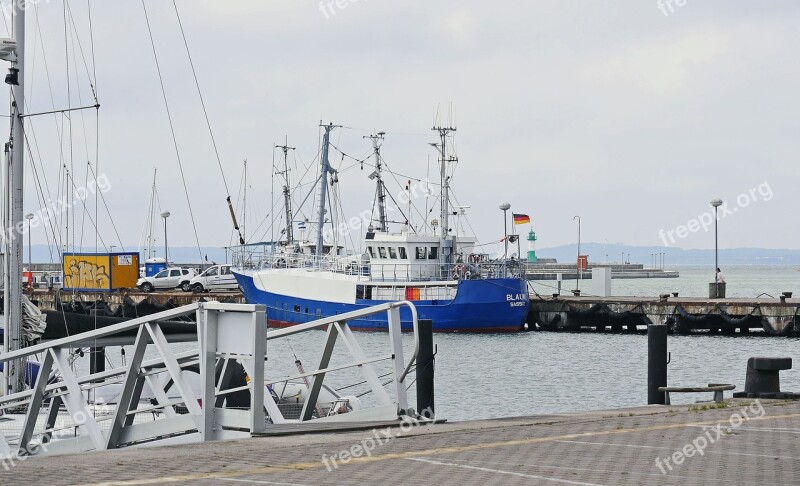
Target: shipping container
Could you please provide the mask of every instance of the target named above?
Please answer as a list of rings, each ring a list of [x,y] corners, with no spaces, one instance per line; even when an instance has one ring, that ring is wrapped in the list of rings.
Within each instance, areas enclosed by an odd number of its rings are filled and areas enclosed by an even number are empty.
[[[64,290],[89,291],[108,291],[122,289],[135,288],[139,275],[139,253],[116,252],[114,253],[64,253],[62,262],[63,284]]]

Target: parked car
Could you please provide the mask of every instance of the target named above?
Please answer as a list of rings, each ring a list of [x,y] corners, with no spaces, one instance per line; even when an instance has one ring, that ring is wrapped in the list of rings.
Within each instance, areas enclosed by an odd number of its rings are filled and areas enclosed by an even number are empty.
[[[190,287],[192,291],[197,292],[216,290],[235,290],[239,289],[238,283],[233,273],[232,273],[230,264],[216,265],[209,268],[199,275],[193,278],[190,283]]]
[[[196,270],[189,268],[170,267],[162,271],[151,277],[144,277],[139,279],[136,286],[143,292],[151,292],[155,290],[161,290],[179,288],[187,292],[191,290],[190,282],[196,275]]]

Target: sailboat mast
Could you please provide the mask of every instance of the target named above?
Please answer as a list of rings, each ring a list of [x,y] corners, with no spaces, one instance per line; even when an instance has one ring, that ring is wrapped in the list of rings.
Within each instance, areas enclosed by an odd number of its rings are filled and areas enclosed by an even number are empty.
[[[323,126],[325,131],[323,139],[320,185],[320,192],[318,222],[317,234],[316,255],[320,257],[323,253],[323,234],[326,210],[326,203],[328,179],[328,175],[330,171],[329,154],[330,134],[335,125],[331,123]]]
[[[154,255],[153,250],[154,241],[153,240],[153,232],[154,220],[155,206],[157,202],[156,197],[156,186],[157,168],[154,168],[154,175],[151,193],[149,217],[150,219],[149,223],[148,236],[148,258],[153,258]]]
[[[242,238],[246,239],[246,214],[247,192],[247,159],[244,159],[243,164],[243,218],[243,222],[241,228],[241,232]]]
[[[11,158],[8,191],[6,195],[9,206],[9,235],[6,254],[8,283],[4,288],[5,316],[4,326],[5,330],[4,351],[8,352],[23,348],[21,332],[21,316],[22,312],[21,291],[22,262],[23,216],[24,164],[24,128],[22,114],[24,110],[25,76],[24,62],[25,58],[25,15],[28,2],[16,2],[12,3],[13,21],[13,32],[16,42],[16,60],[11,63],[12,73],[17,74],[17,83],[11,86],[12,99],[11,108]],[[6,364],[4,368],[5,388],[6,394],[19,392],[24,389],[23,374],[24,361],[15,360]]]
[[[375,135],[364,137],[372,140],[375,158],[375,165],[376,169],[374,175],[377,185],[377,195],[379,215],[378,227],[376,229],[380,232],[388,232],[388,224],[386,212],[386,207],[385,198],[386,200],[385,189],[381,176],[382,166],[380,153],[381,143],[384,139],[385,132],[380,132]]]
[[[284,145],[275,147],[282,149],[284,156],[284,169],[283,173],[285,182],[283,189],[285,213],[287,227],[286,228],[286,239],[288,243],[294,242],[293,231],[293,215],[291,201],[291,189],[289,177],[288,158],[288,151],[296,148],[288,146],[288,137],[286,137]]]

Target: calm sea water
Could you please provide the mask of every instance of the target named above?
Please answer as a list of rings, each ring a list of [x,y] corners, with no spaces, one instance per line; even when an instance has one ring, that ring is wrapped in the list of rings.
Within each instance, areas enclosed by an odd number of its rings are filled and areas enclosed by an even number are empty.
[[[645,405],[647,392],[647,336],[618,334],[560,334],[533,332],[508,335],[434,335],[438,353],[436,359],[436,393],[437,415],[453,421]],[[669,336],[669,349],[673,358],[668,368],[670,385],[698,386],[713,383],[732,383],[743,389],[747,357],[754,356],[783,356],[795,358],[795,366],[800,368],[800,338],[755,337],[695,336]],[[753,297],[765,292],[775,295],[788,290],[800,293],[800,271],[786,267],[730,267],[725,270],[730,295]],[[307,370],[313,369],[321,353],[325,333],[316,331],[268,343],[267,378],[280,378],[295,374],[294,354],[301,358]],[[615,294],[651,296],[676,291],[688,296],[703,296],[707,291],[707,282],[714,276],[707,268],[684,267],[678,280],[613,280]],[[389,352],[388,335],[383,333],[355,333],[367,355],[377,356]],[[362,374],[356,369],[328,374],[325,382],[338,388],[363,381]],[[800,392],[800,370],[782,372],[783,390]],[[343,343],[338,343],[331,366],[345,363],[349,359]],[[678,395],[673,402],[709,399],[711,394]],[[345,389],[344,394],[359,394],[368,390],[364,384]],[[406,358],[412,350],[413,337],[407,334],[404,339]],[[389,373],[388,362],[376,364],[378,373]],[[118,349],[109,349],[109,358],[118,365]],[[416,401],[413,385],[409,390],[410,402]],[[371,404],[371,393],[361,398]]]
[[[727,297],[756,297],[764,293],[776,297],[785,291],[794,291],[796,296],[800,294],[800,272],[797,267],[785,266],[738,265],[721,268],[727,283]],[[695,297],[708,297],[708,284],[714,281],[714,266],[667,266],[665,270],[678,270],[680,278],[660,279],[612,279],[612,296],[657,296],[661,294],[677,292],[682,296]],[[531,281],[533,288],[542,295],[552,294],[557,286],[556,281]],[[585,294],[592,294],[592,280],[583,280],[580,285]],[[576,280],[562,282],[562,288],[564,292],[575,288]]]

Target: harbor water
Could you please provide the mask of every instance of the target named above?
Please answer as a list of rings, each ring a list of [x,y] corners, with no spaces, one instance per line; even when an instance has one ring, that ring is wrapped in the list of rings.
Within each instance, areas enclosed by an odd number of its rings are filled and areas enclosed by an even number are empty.
[[[580,333],[575,334],[531,332],[527,333],[484,335],[458,334],[435,334],[437,350],[435,367],[437,416],[455,421],[541,414],[644,405],[647,400],[647,336],[642,334]],[[668,337],[671,360],[668,369],[670,386],[703,386],[709,383],[732,383],[741,391],[744,384],[747,358],[754,356],[792,357],[800,368],[800,338],[770,337],[755,334],[750,336],[723,336],[697,335]],[[793,267],[731,267],[724,270],[731,296],[754,297],[764,292],[775,295],[783,291],[799,291],[800,273]],[[295,356],[301,359],[307,371],[314,369],[321,353],[325,334],[319,330],[269,342],[266,377],[275,379],[296,375]],[[613,280],[616,295],[652,295],[676,291],[688,296],[702,296],[707,289],[708,268],[684,267],[679,279]],[[342,389],[344,395],[360,395],[368,390],[359,371],[351,369],[327,375],[325,384]],[[389,349],[388,333],[358,332],[355,337],[368,355],[385,354]],[[783,390],[800,392],[800,369],[781,372]],[[680,394],[673,397],[673,403],[690,403],[711,398],[709,394]],[[338,343],[330,366],[342,364],[350,360],[342,343]],[[406,360],[413,350],[413,336],[403,335]],[[119,348],[109,348],[108,357],[115,365],[119,359]],[[388,361],[375,364],[378,374],[390,372]],[[408,390],[411,406],[417,403],[413,384]],[[366,393],[360,398],[370,404],[372,396]]]
[[[784,291],[794,291],[796,296],[800,294],[800,272],[796,266],[776,265],[733,265],[720,268],[727,283],[727,297],[756,297],[764,293],[776,298]],[[666,266],[665,270],[675,270],[679,272],[679,278],[619,279],[612,279],[612,296],[632,296],[655,297],[661,294],[678,292],[682,297],[708,297],[708,284],[714,282],[715,273],[713,266],[688,265],[684,266]],[[557,292],[557,281],[530,281],[530,287],[541,295],[550,295]],[[583,295],[592,295],[592,280],[588,279],[579,283]],[[562,281],[562,293],[567,293],[578,285],[575,279]]]

